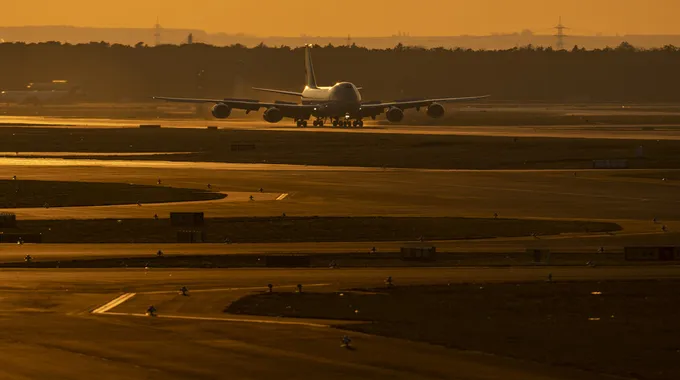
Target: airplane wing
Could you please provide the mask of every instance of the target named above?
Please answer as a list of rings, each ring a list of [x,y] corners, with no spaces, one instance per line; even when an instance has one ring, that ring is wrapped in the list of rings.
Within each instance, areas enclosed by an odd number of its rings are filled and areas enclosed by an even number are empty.
[[[224,104],[234,109],[239,109],[249,111],[257,111],[262,108],[270,108],[275,107],[281,110],[284,117],[295,118],[308,119],[317,106],[283,102],[260,102],[256,100],[242,99],[216,99],[194,98],[155,97],[152,98],[156,100],[162,100],[170,102],[174,102],[200,104],[205,103]]]
[[[425,99],[410,100],[387,102],[362,104],[362,110],[383,110],[387,108],[396,107],[402,109],[426,107],[434,103],[447,103],[466,102],[480,100],[490,97],[490,95],[486,95],[482,96],[467,97],[447,98]]]
[[[270,89],[252,87],[253,90],[264,92],[268,92],[286,95],[302,97],[303,94],[299,92],[295,92],[282,90]]]

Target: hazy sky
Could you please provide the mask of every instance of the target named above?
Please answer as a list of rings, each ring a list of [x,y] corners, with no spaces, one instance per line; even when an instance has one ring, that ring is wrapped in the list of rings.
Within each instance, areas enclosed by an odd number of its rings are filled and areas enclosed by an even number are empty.
[[[680,24],[677,19],[680,8],[680,0],[256,0],[120,0],[108,1],[86,0],[0,0],[0,26],[39,25],[65,25],[119,27],[151,27],[159,16],[163,26],[169,28],[196,28],[211,32],[244,33],[266,36],[331,35],[343,36],[349,34],[356,36],[395,34],[399,31],[407,31],[414,35],[439,35],[484,34],[519,31],[526,28],[542,33],[549,33],[548,28],[556,24],[559,16],[563,16],[565,24],[573,28],[572,34],[593,34],[600,32],[607,34],[680,34]]]

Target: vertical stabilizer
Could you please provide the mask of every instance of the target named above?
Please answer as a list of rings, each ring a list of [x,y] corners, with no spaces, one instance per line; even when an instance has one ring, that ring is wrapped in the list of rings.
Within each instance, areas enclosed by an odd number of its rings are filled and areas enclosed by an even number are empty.
[[[305,51],[305,63],[306,81],[305,85],[310,88],[317,88],[316,80],[311,54],[311,45],[307,45]]]

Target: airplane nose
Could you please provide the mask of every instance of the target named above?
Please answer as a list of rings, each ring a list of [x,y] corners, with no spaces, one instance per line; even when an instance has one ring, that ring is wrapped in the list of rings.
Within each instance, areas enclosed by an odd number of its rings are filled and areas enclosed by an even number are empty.
[[[340,88],[336,88],[332,91],[331,95],[331,99],[335,101],[354,102],[358,101],[357,95],[353,88],[349,87],[342,87]]]

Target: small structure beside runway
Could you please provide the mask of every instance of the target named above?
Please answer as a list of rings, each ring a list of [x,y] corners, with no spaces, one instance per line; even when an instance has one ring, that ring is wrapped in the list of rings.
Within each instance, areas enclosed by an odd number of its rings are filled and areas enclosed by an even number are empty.
[[[0,228],[16,228],[16,215],[12,213],[6,213],[2,212],[4,213],[0,213]]]
[[[205,231],[183,230],[177,232],[177,243],[202,243],[206,242],[206,236]]]
[[[437,251],[435,246],[418,244],[414,244],[402,247],[401,248],[401,259],[407,261],[435,261],[437,258]]]
[[[537,264],[544,263],[548,263],[550,259],[550,251],[549,249],[545,249],[527,248],[526,251],[527,254],[531,255],[532,258],[534,263]]]
[[[680,261],[680,247],[664,246],[660,246],[656,247],[625,247],[624,250],[625,259],[628,261]]]
[[[176,227],[199,227],[204,225],[205,221],[204,212],[171,212],[170,215],[171,226]]]

